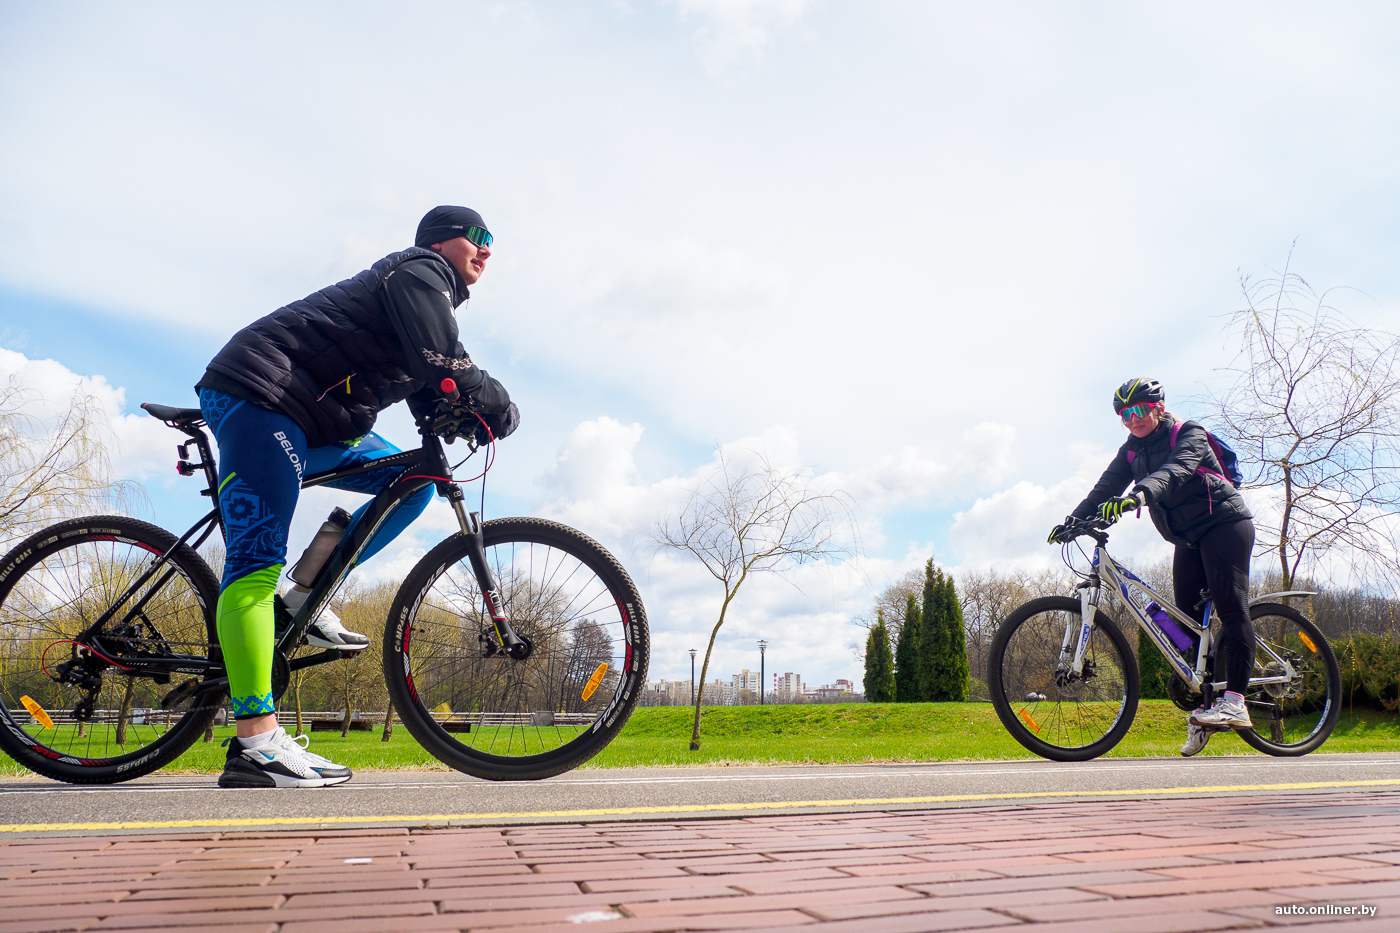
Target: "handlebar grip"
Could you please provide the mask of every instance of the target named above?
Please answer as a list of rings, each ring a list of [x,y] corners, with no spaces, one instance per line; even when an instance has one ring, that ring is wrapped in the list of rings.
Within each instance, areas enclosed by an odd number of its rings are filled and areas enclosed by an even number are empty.
[[[461,397],[454,379],[449,377],[443,379],[440,384],[440,390],[448,399],[455,402]]]

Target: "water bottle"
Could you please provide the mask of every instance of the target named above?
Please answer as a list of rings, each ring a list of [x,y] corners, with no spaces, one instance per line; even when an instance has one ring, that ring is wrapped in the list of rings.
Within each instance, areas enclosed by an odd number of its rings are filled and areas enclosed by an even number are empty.
[[[311,587],[328,558],[340,541],[352,520],[351,514],[337,506],[329,515],[288,575],[291,580],[304,587]]]
[[[1164,633],[1178,649],[1184,651],[1190,648],[1193,642],[1189,634],[1183,630],[1174,619],[1153,600],[1145,607],[1145,612],[1158,629]]]

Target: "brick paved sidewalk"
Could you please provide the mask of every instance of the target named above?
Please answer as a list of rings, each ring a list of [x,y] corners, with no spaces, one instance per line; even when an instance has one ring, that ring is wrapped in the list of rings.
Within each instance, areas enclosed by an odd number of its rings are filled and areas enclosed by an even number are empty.
[[[413,831],[399,829],[11,839],[0,845],[0,933],[94,930],[207,930],[229,933],[374,933],[493,930],[499,933],[794,929],[866,933],[1032,927],[1039,933],[1155,933],[1284,925],[1361,931],[1400,931],[1400,794],[1376,792],[1103,802],[658,822],[601,823]],[[1363,905],[1378,911],[1373,919],[1276,913],[1278,905]]]

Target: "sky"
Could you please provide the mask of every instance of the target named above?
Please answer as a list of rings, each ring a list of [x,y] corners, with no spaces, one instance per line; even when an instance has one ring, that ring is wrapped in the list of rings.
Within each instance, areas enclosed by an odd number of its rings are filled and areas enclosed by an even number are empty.
[[[704,649],[723,594],[698,565],[648,548],[645,530],[713,465],[717,449],[760,452],[852,496],[864,555],[750,582],[716,642],[712,677],[758,665],[757,638],[768,640],[767,667],[817,684],[860,677],[851,649],[875,592],[932,556],[948,569],[1049,567],[1059,559],[1044,534],[1086,492],[1125,435],[1108,405],[1113,387],[1137,374],[1162,380],[1174,411],[1196,414],[1235,353],[1226,316],[1241,306],[1239,280],[1292,268],[1319,288],[1344,287],[1344,310],[1363,322],[1396,329],[1400,9],[1388,3],[840,3],[833,0],[692,0],[561,3],[105,4],[0,2],[0,375],[16,375],[54,401],[79,384],[103,398],[120,442],[119,471],[146,484],[157,521],[183,528],[203,502],[171,469],[175,434],[140,413],[143,400],[190,406],[205,363],[239,327],[409,244],[420,215],[434,204],[467,204],[482,212],[496,239],[486,273],[457,317],[471,357],[505,384],[524,415],[487,480],[486,515],[539,514],[574,524],[616,552],[640,585],[653,628],[652,679],[689,677],[688,647]],[[398,578],[454,524],[438,505],[361,573]],[[294,557],[333,504],[356,505],[353,495],[313,489],[301,501],[291,545]],[[1169,553],[1143,520],[1114,536],[1118,556],[1150,562]],[[417,441],[401,405],[383,414],[377,430],[402,447]]]

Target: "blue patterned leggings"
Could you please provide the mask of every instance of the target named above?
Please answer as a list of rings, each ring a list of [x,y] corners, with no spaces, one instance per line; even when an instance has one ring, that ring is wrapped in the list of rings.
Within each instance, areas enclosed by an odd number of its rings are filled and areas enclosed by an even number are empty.
[[[219,632],[236,716],[245,717],[273,712],[270,684],[273,629],[273,593],[286,557],[289,528],[299,494],[302,475],[366,462],[396,454],[399,449],[372,432],[355,441],[308,449],[305,434],[290,418],[219,391],[200,388],[200,406],[219,446],[219,504],[224,518],[226,552],[217,615]],[[433,494],[431,485],[400,502],[364,550],[359,562],[364,563],[401,533],[425,509]],[[367,471],[330,484],[334,488],[373,494],[385,487],[399,472],[393,469]],[[352,529],[368,509],[368,502],[354,513]]]

